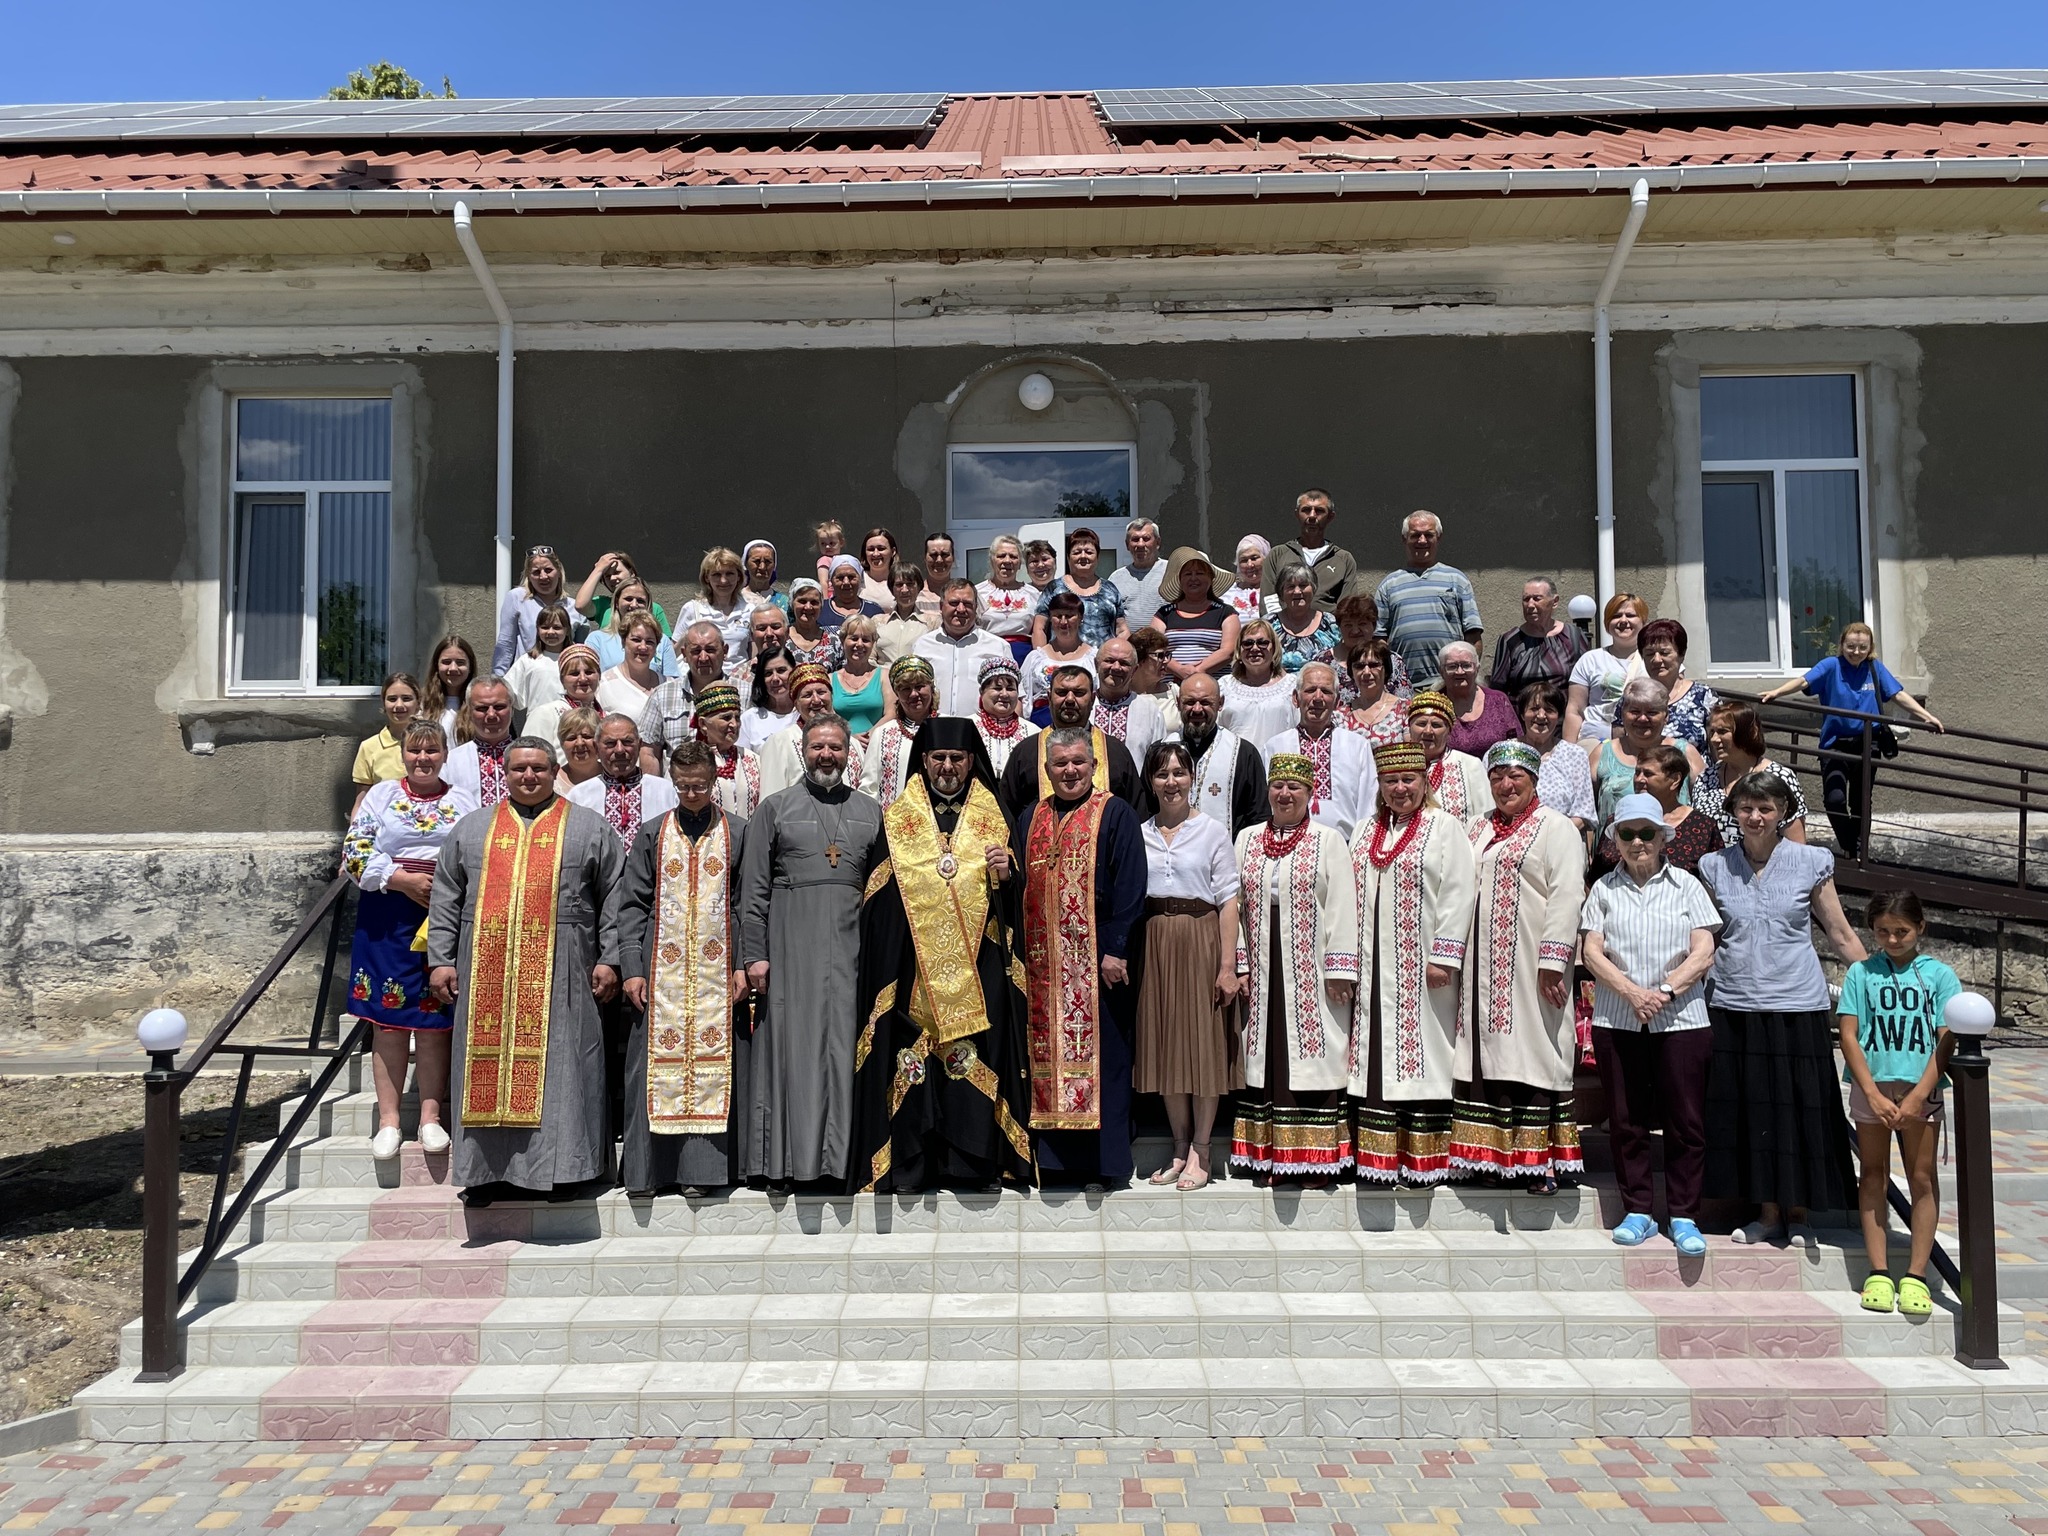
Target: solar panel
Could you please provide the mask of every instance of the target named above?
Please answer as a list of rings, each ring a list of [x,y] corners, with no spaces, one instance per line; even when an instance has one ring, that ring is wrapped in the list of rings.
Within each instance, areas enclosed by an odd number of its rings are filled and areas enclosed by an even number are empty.
[[[139,138],[371,138],[387,136],[554,135],[668,132],[781,132],[919,128],[933,121],[947,98],[940,93],[870,93],[858,95],[818,95],[597,98],[545,97],[459,100],[131,103],[0,105],[0,140],[32,138],[94,141]]]
[[[1760,107],[1854,109],[2012,104],[2048,105],[2048,71],[1979,69],[1519,80],[1302,85],[1259,87],[1113,89],[1094,92],[1105,118],[1112,124],[1203,124],[1239,121],[1306,121],[1625,114],[1674,111],[1738,111]]]

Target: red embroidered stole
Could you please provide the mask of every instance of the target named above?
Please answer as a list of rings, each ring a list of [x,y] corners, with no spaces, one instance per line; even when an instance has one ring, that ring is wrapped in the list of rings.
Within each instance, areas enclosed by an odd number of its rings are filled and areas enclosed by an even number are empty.
[[[1100,1121],[1100,978],[1095,923],[1097,836],[1108,795],[1100,788],[1062,820],[1049,800],[1042,800],[1033,813],[1026,845],[1025,944],[1027,968],[1036,985],[1029,990],[1033,1130],[1099,1129]]]
[[[650,1129],[659,1134],[717,1134],[725,1132],[730,1105],[732,1062],[730,977],[733,951],[729,885],[732,852],[727,824],[721,816],[701,840],[692,841],[670,814],[664,817],[656,854],[657,886],[649,948],[649,1000],[647,1026],[647,1109]]]
[[[553,976],[563,834],[569,802],[560,799],[529,823],[507,802],[492,812],[475,906],[468,988],[461,1123],[470,1128],[532,1128],[541,1125]]]
[[[1105,733],[1098,727],[1091,726],[1091,732],[1094,762],[1091,790],[1096,795],[1106,793],[1109,788]],[[1047,767],[1050,737],[1054,728],[1048,728],[1038,732],[1037,763],[1039,774],[1038,800],[1042,803],[1053,798],[1054,790]]]

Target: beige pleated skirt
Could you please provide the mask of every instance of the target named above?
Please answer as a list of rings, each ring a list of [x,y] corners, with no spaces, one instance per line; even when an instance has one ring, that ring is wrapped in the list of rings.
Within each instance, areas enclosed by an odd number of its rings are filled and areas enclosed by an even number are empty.
[[[1132,1087],[1141,1092],[1217,1097],[1246,1085],[1237,1004],[1218,1009],[1214,1002],[1215,983],[1222,961],[1216,908],[1203,903],[1174,899],[1148,899]]]

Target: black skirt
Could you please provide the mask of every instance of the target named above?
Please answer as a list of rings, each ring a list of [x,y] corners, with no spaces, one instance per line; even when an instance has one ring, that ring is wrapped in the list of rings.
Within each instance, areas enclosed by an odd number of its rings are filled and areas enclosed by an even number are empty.
[[[1852,1209],[1856,1185],[1834,1051],[1833,1015],[1830,1011],[1754,1012],[1710,1008],[1714,1050],[1707,1085],[1704,1195],[1708,1197],[1747,1200],[1815,1211]]]

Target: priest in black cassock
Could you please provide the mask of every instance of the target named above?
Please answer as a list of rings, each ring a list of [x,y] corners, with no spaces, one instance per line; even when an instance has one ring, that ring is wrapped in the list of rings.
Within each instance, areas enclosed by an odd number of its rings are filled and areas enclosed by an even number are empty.
[[[980,1188],[1032,1182],[1027,1006],[1017,945],[1023,891],[984,742],[973,721],[943,716],[929,720],[919,732],[915,763],[902,791],[883,814],[883,837],[861,911],[860,1033],[855,1052],[854,1138],[848,1180],[855,1190],[914,1191],[946,1185]]]
[[[1147,862],[1138,816],[1125,802],[1097,785],[1094,743],[1087,728],[1054,728],[1046,765],[1052,793],[1016,825],[1012,845],[1025,879],[1023,941],[1030,1015],[1031,1131],[1041,1182],[1098,1188],[1128,1182],[1134,1170],[1131,1137],[1132,1071],[1137,989],[1129,967],[1147,892]]]
[[[1233,841],[1246,827],[1268,820],[1267,779],[1264,758],[1258,748],[1219,725],[1220,695],[1217,679],[1199,672],[1182,683],[1178,700],[1182,723],[1180,738],[1189,751],[1195,766],[1195,784],[1190,794],[1196,810],[1227,824]]]
[[[1044,766],[1052,731],[1065,727],[1085,730],[1091,735],[1094,788],[1106,790],[1132,808],[1141,823],[1154,812],[1149,790],[1144,786],[1137,766],[1125,745],[1091,724],[1096,695],[1094,679],[1085,667],[1073,665],[1056,668],[1049,683],[1051,728],[1023,742],[1011,755],[1000,779],[1002,804],[1018,828],[1027,824],[1035,806],[1053,793]]]

